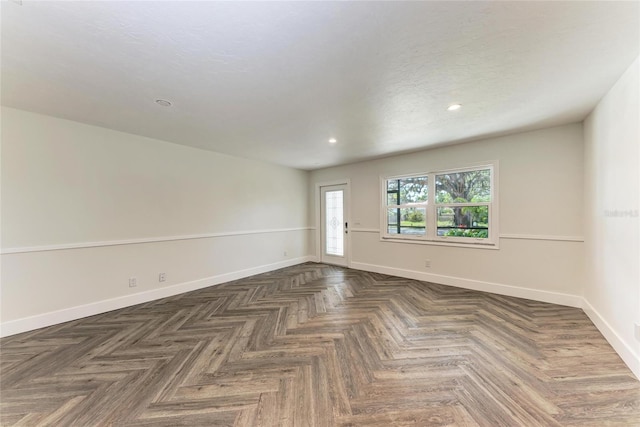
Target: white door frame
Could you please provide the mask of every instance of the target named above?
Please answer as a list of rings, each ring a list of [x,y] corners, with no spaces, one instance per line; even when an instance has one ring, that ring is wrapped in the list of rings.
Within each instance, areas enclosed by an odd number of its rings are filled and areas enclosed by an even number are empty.
[[[315,189],[314,205],[315,219],[315,226],[316,230],[315,235],[315,245],[316,261],[321,263],[322,257],[322,235],[321,212],[322,207],[321,198],[321,187],[326,187],[338,185],[345,185],[346,187],[344,198],[345,202],[345,220],[351,229],[351,215],[350,182],[349,178],[317,183],[316,182]],[[351,266],[351,233],[349,231],[345,236],[346,247],[345,256],[347,264],[347,268]]]

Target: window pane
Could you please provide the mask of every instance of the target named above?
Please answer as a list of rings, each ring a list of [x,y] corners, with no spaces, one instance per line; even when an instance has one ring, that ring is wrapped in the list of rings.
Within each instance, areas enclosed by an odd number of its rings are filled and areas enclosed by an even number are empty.
[[[479,238],[489,238],[488,222],[489,218],[488,210],[488,206],[471,206],[469,207],[443,207],[437,209],[437,236],[449,236]]]
[[[400,209],[392,208],[387,210],[387,228],[388,234],[393,234],[416,235],[424,236],[426,232],[425,222],[426,214],[426,208],[404,208]]]
[[[473,171],[436,175],[436,203],[464,203],[487,202],[491,202],[490,185],[490,169]]]
[[[325,194],[325,237],[326,255],[343,256],[344,252],[344,244],[343,240],[344,236],[343,205],[343,190],[327,191]]]
[[[427,201],[428,189],[426,176],[422,177],[416,177],[401,179],[399,180],[400,204],[419,203],[424,203]]]
[[[387,195],[387,204],[391,206],[393,205],[397,205],[398,203],[398,196],[397,192],[388,192]]]
[[[400,209],[387,209],[387,226],[389,234],[400,234],[400,226],[399,219]]]

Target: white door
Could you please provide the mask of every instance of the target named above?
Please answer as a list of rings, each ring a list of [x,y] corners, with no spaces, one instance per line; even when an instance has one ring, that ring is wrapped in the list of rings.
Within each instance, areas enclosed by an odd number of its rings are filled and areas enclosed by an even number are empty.
[[[347,187],[346,184],[321,187],[321,243],[321,262],[343,266],[348,266],[348,230]]]

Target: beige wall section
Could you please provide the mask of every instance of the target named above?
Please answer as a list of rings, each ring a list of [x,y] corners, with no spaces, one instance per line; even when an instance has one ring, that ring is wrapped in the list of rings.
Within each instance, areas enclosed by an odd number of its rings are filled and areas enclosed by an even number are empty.
[[[8,108],[2,108],[2,252],[24,248],[128,240],[208,234],[290,229],[286,231],[198,239],[40,252],[2,254],[2,322],[93,303],[108,298],[115,298],[190,281],[268,266],[279,266],[307,256],[311,231],[306,229],[308,172],[228,156],[69,121]],[[129,288],[127,279],[132,276],[138,277],[138,288]],[[158,283],[158,272],[167,273],[167,282]]]
[[[7,248],[93,241],[100,241],[259,229],[285,228],[306,226],[306,204],[307,172],[205,151],[101,128],[7,108],[2,109],[2,194],[3,200],[2,223],[2,247]]]
[[[199,280],[204,284],[224,282],[215,277],[250,270],[244,275],[256,274],[252,269],[265,266],[276,268],[287,265],[287,261],[298,259],[306,254],[305,238],[309,230],[286,232],[137,244],[2,255],[2,321],[6,322],[144,292],[153,291]],[[128,288],[128,279],[133,276],[137,278],[138,285],[134,288]],[[166,273],[167,282],[159,283],[158,272]],[[190,290],[177,287],[178,291]],[[289,256],[282,256],[285,250]]]
[[[587,192],[585,203],[586,233],[586,275],[585,298],[588,304],[585,310],[640,379],[640,336],[634,338],[634,323],[640,324],[640,219],[638,215],[640,192],[640,110],[639,106],[640,88],[640,70],[638,58],[607,94],[584,122],[585,144],[585,177]]]
[[[579,241],[533,240],[528,237],[551,238],[573,237],[581,240],[583,233],[582,215],[583,201],[583,139],[581,123],[557,127],[429,150],[343,166],[319,170],[311,173],[310,192],[317,183],[347,178],[351,180],[352,265],[369,264],[425,274],[424,278],[451,283],[470,281],[540,291],[539,298],[553,300],[553,294],[567,294],[577,297],[568,299],[561,297],[555,300],[577,304],[582,293],[583,243]],[[500,239],[500,250],[495,250],[384,242],[376,232],[358,232],[357,228],[379,230],[380,194],[380,176],[432,171],[467,166],[481,161],[499,161],[499,196],[500,234],[521,238]],[[425,259],[431,259],[431,268],[424,267]],[[318,209],[313,199],[310,209]],[[533,298],[537,294],[525,293]],[[497,290],[495,286],[484,289]]]

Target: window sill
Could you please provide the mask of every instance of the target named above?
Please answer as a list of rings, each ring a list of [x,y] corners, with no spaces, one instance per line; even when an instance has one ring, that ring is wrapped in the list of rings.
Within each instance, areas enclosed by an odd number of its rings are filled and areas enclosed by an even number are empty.
[[[447,247],[460,247],[478,249],[499,250],[499,246],[497,242],[485,243],[470,243],[455,241],[426,240],[422,239],[400,238],[381,236],[379,241],[394,243],[416,244],[421,245],[446,246]]]

